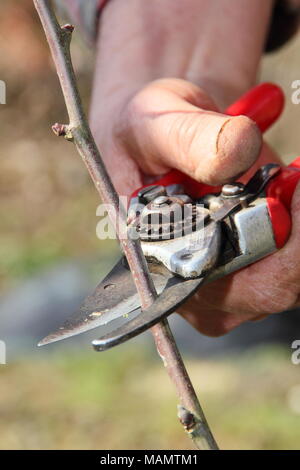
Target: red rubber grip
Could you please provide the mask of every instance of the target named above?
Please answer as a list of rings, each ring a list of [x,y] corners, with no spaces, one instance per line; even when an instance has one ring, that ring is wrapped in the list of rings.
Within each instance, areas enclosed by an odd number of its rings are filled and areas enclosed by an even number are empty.
[[[292,198],[297,185],[300,180],[300,156],[287,167],[282,168],[280,174],[270,182],[266,190],[268,209],[273,228],[274,236],[277,248],[282,248],[285,244],[291,232],[292,224],[290,213]]]
[[[227,108],[226,114],[234,116],[245,115],[255,121],[262,133],[264,132],[278,119],[282,112],[284,105],[284,96],[280,87],[271,83],[264,83],[255,87],[240,97],[238,101]]]
[[[277,120],[281,113],[284,105],[284,96],[281,88],[274,84],[270,83],[264,83],[255,87],[242,96],[239,100],[232,105],[226,110],[226,114],[234,116],[241,115],[245,115],[255,121],[262,133],[266,130]],[[214,193],[220,191],[220,187],[211,186],[200,183],[178,170],[171,170],[154,184],[166,186],[174,184],[182,184],[186,193],[194,198],[198,198],[210,193]],[[132,195],[134,198],[142,188],[138,188]],[[149,184],[142,187],[151,186]]]

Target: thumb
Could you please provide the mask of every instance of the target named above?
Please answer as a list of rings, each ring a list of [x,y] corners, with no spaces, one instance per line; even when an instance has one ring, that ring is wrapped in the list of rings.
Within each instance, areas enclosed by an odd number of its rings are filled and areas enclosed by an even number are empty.
[[[118,135],[131,157],[135,159],[144,173],[154,175],[160,175],[173,168],[180,170],[197,180],[212,185],[218,185],[235,179],[251,167],[259,155],[262,143],[261,133],[254,122],[250,119],[244,116],[231,117],[217,112],[216,106],[203,90],[188,82],[177,79],[163,79],[152,83],[147,86],[134,97],[127,106],[121,119],[122,123]]]

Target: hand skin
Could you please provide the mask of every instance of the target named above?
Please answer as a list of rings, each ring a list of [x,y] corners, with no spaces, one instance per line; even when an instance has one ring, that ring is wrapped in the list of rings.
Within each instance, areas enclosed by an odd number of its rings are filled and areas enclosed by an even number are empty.
[[[152,181],[172,168],[178,168],[199,181],[215,185],[226,183],[240,177],[247,180],[256,168],[269,161],[280,161],[275,153],[262,142],[260,134],[254,123],[246,117],[228,117],[220,112],[254,84],[269,22],[272,0],[187,0],[150,0],[110,0],[103,12],[99,26],[98,53],[91,108],[91,122],[94,135],[118,192],[122,195],[129,195],[144,182]],[[300,258],[297,239],[300,229],[300,186],[294,194],[292,207],[293,231],[285,247],[277,253],[234,274],[203,287],[181,308],[180,313],[202,333],[212,336],[222,335],[244,322],[295,307],[299,304],[300,282]]]

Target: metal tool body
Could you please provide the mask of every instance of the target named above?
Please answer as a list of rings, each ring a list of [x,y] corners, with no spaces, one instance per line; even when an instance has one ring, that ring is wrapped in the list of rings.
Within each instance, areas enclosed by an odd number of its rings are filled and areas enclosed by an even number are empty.
[[[141,191],[136,218],[130,225],[135,227],[142,240],[142,248],[146,258],[161,263],[171,272],[185,278],[197,278],[211,272],[220,261],[220,253],[221,245],[224,252],[222,265],[226,263],[226,259],[240,258],[240,268],[253,261],[255,255],[251,246],[251,240],[254,230],[250,225],[254,218],[258,224],[268,226],[269,219],[266,199],[262,193],[264,188],[268,183],[280,170],[279,165],[269,164],[260,169],[246,185],[225,185],[220,194],[208,194],[194,202],[185,194],[168,196],[169,188],[165,187],[165,194],[150,200],[141,210],[143,194]],[[273,232],[269,230],[268,240],[263,243],[265,252],[270,253],[276,249]],[[135,200],[129,209],[131,213],[136,202]],[[256,202],[259,197],[261,202]],[[183,201],[180,205],[177,201]],[[260,232],[264,231],[261,227]]]

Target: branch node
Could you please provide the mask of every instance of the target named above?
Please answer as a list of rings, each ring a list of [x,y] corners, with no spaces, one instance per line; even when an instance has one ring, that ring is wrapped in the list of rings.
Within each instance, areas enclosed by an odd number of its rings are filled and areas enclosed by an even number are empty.
[[[64,139],[71,141],[73,140],[73,136],[70,129],[68,125],[64,124],[55,123],[52,127],[52,129],[55,135],[59,137],[62,136],[66,138]]]
[[[188,432],[193,432],[194,429],[197,424],[198,421],[194,414],[181,405],[178,405],[178,417],[185,430]]]
[[[55,123],[52,127],[52,129],[55,135],[58,136],[65,136],[67,132],[67,128],[68,126],[64,124]]]
[[[61,28],[64,32],[72,34],[72,32],[73,32],[75,28],[74,25],[67,23],[69,24],[66,24],[62,26],[61,27]]]

